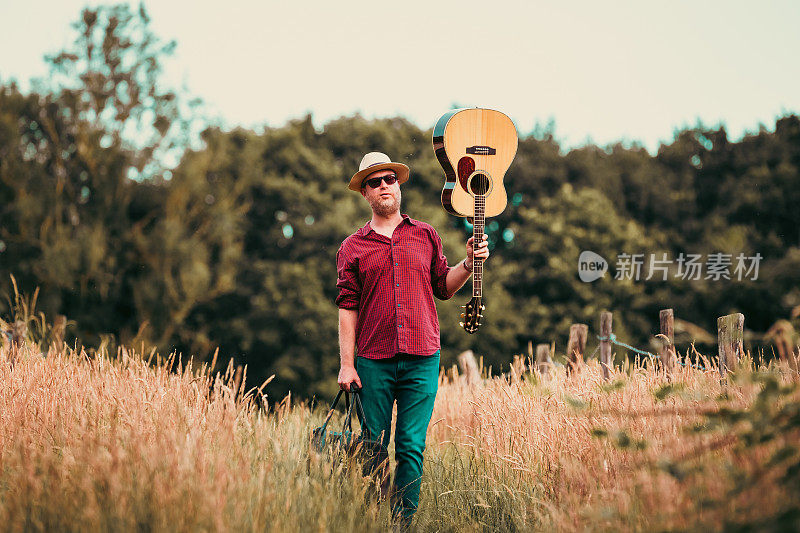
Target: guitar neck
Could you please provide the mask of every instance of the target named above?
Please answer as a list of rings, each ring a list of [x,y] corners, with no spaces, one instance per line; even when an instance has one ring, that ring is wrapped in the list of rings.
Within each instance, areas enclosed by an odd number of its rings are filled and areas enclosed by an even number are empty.
[[[479,244],[483,242],[485,219],[485,196],[479,195],[475,195],[474,200],[473,235],[473,250],[476,250]],[[473,271],[472,275],[473,281],[473,297],[482,297],[482,273],[483,259],[473,258]]]

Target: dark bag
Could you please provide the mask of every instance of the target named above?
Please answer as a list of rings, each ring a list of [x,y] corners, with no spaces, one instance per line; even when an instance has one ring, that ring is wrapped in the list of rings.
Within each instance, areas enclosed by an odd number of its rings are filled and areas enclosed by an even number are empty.
[[[319,452],[324,452],[336,454],[341,453],[349,457],[355,457],[363,460],[368,469],[372,468],[373,464],[385,455],[381,453],[381,443],[372,438],[364,423],[365,418],[359,389],[351,385],[352,392],[340,390],[333,402],[323,425],[313,430],[311,442],[313,447]],[[341,433],[326,429],[340,399],[344,393],[346,415]],[[352,414],[354,407],[362,429],[359,435],[355,435],[352,430]]]

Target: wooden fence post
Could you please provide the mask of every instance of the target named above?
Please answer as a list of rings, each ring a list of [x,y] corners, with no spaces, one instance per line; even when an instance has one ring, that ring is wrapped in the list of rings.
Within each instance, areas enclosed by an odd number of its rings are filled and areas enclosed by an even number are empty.
[[[524,374],[527,368],[525,360],[525,356],[522,354],[516,354],[513,358],[512,364],[513,374],[519,382],[521,381]]]
[[[533,368],[535,364],[535,355],[533,350],[533,346],[532,339],[528,341],[527,349],[528,353],[527,364],[529,368]]]
[[[600,346],[600,360],[602,368],[603,377],[606,381],[610,379],[610,372],[612,365],[612,344],[610,338],[612,331],[612,313],[605,311],[601,313],[600,322],[600,335],[606,340],[602,340]]]
[[[660,328],[662,344],[659,357],[667,374],[671,375],[675,368],[677,356],[674,344],[674,316],[673,309],[664,309],[660,311]]]
[[[460,368],[460,372],[467,384],[471,386],[480,383],[481,378],[480,373],[476,359],[472,350],[466,350],[457,357],[458,364]]]
[[[743,341],[744,315],[739,313],[723,316],[718,318],[718,350],[720,374],[724,376],[728,371],[736,368],[739,359],[743,354]]]
[[[569,339],[567,349],[567,356],[568,360],[567,371],[567,375],[580,369],[584,361],[584,355],[588,334],[588,326],[585,324],[572,324],[570,327]]]
[[[52,331],[53,331],[53,339],[51,345],[56,347],[59,351],[63,346],[66,326],[67,324],[67,318],[65,315],[57,314],[55,318]]]
[[[791,369],[796,372],[798,371],[798,359],[797,348],[793,343],[793,339],[795,332],[794,328],[788,320],[781,319],[776,322],[765,334],[764,338],[772,340],[777,351],[780,360],[788,362]]]
[[[552,361],[550,355],[550,345],[546,344],[538,344],[536,347],[536,366],[538,371],[544,376],[548,376],[550,368],[552,365]]]

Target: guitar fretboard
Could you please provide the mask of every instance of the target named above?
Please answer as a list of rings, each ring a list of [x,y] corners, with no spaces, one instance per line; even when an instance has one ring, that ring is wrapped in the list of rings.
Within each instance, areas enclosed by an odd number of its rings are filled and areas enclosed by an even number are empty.
[[[476,194],[474,198],[473,240],[473,250],[476,250],[479,244],[483,242],[485,219],[485,196]],[[482,297],[482,267],[483,259],[473,258],[473,297]]]

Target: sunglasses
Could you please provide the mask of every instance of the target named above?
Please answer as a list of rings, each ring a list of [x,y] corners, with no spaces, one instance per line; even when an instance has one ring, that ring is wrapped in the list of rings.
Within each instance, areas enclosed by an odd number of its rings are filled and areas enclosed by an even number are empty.
[[[378,177],[365,180],[362,184],[369,185],[372,189],[377,188],[381,185],[381,181],[385,181],[386,185],[391,185],[397,182],[397,176],[393,174],[385,176]]]

